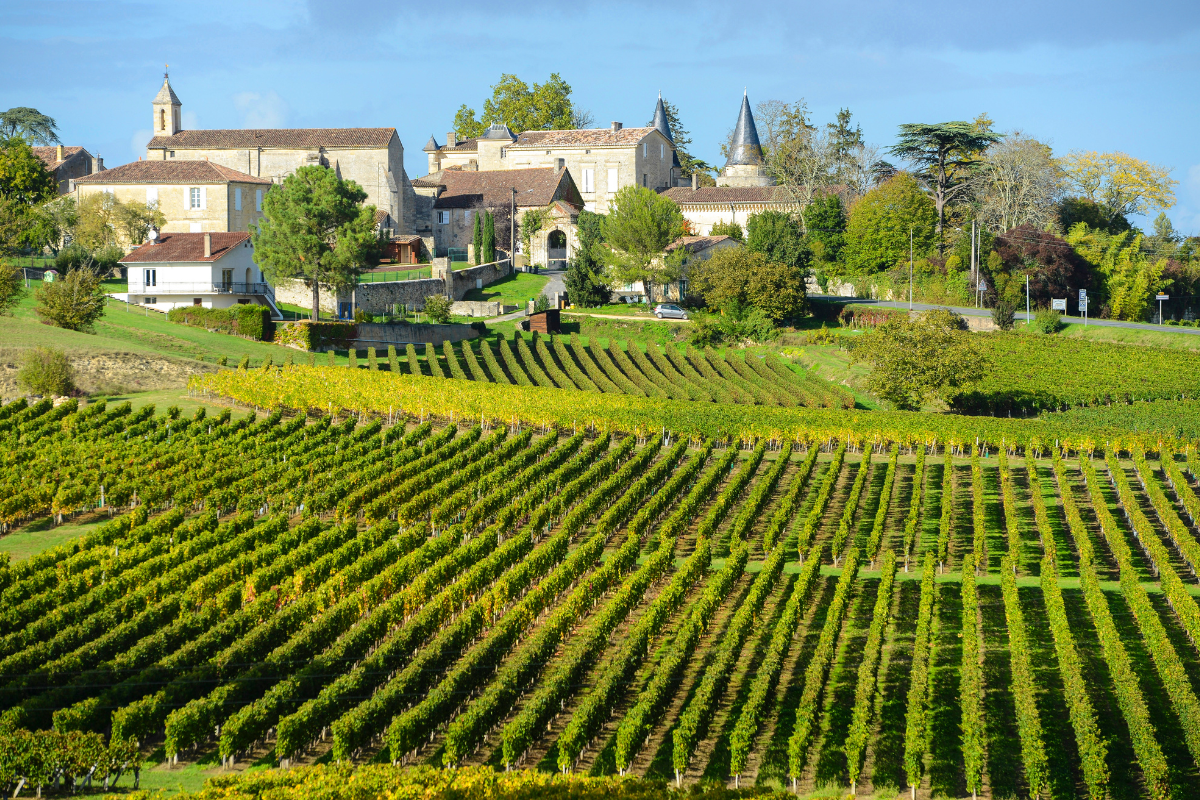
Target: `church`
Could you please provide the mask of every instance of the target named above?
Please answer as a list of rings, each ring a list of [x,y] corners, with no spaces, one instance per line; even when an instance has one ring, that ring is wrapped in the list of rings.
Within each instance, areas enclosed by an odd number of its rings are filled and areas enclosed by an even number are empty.
[[[301,166],[320,165],[334,169],[341,178],[355,181],[368,195],[366,202],[376,207],[381,228],[389,235],[413,232],[417,228],[415,193],[403,166],[404,150],[395,128],[342,128],[183,130],[181,102],[165,74],[164,81],[152,103],[154,136],[146,146],[146,161],[207,161],[253,178],[278,183]]]

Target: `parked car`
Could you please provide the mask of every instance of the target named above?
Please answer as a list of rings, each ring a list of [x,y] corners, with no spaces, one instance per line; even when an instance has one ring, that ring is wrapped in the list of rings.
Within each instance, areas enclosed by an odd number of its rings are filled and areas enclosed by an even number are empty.
[[[666,318],[688,320],[687,313],[680,306],[673,304],[660,304],[655,307],[654,315],[660,319]]]

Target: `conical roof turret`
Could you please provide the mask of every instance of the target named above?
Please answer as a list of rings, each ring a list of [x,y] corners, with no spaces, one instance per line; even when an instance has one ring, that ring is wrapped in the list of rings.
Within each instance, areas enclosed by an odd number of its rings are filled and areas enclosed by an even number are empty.
[[[748,98],[744,92],[740,111],[734,131],[726,166],[741,166],[760,165],[763,161],[763,154]]]
[[[652,126],[654,128],[664,135],[667,139],[673,143],[673,138],[670,129],[663,100],[660,92],[654,114]]]
[[[164,82],[153,102],[156,104],[164,104],[181,105],[181,102],[170,85],[168,75],[164,72]]]

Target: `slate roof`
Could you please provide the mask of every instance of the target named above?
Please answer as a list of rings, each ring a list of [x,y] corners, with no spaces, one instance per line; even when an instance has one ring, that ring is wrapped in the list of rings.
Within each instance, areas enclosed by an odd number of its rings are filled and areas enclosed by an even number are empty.
[[[431,152],[439,150],[440,146],[436,141],[435,137],[432,134],[429,140],[422,150],[425,152]]]
[[[81,146],[63,146],[64,156],[63,161],[57,161],[57,146],[35,146],[30,148],[36,156],[42,161],[48,170],[52,171],[75,155],[84,150]]]
[[[744,93],[727,160],[725,166],[738,165],[760,165],[763,160],[763,155],[751,109],[746,94]]]
[[[153,160],[149,161],[137,161],[76,179],[76,183],[171,184],[219,183],[224,184],[233,182],[266,185],[271,185],[271,179],[254,176],[204,160]]]
[[[297,128],[293,129],[236,129],[184,130],[170,136],[156,136],[148,142],[147,148],[197,149],[274,148],[311,149],[322,148],[385,148],[396,133],[394,128],[338,128],[316,129]]]
[[[527,131],[518,135],[512,148],[530,147],[535,148],[565,146],[630,146],[639,142],[655,128],[650,127],[622,128],[614,132],[609,128],[568,130]]]
[[[434,202],[434,208],[441,209],[505,206],[511,202],[511,189],[517,188],[517,205],[521,207],[544,207],[559,198],[582,207],[582,200],[568,172],[549,167],[486,171],[442,171],[438,184],[445,187]],[[559,191],[563,180],[568,184]],[[565,193],[566,197],[558,197]]]
[[[230,232],[194,233],[171,232],[160,234],[156,244],[145,243],[125,256],[119,263],[162,263],[213,262],[228,254],[233,249],[244,244],[249,247],[250,232]],[[205,235],[211,236],[211,256],[207,258],[203,257]]]
[[[792,202],[792,198],[784,187],[774,186],[762,187],[699,187],[694,190],[689,187],[674,187],[661,192],[679,205],[692,204],[766,203],[783,203]]]
[[[652,127],[664,135],[667,139],[673,143],[673,138],[671,134],[662,98],[660,93],[653,118]]]

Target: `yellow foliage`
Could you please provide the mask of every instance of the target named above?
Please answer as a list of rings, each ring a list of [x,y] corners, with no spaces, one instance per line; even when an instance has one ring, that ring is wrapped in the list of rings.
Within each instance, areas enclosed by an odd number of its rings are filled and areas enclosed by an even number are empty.
[[[1069,182],[1087,199],[1105,206],[1116,214],[1127,215],[1135,213],[1145,213],[1154,208],[1167,209],[1175,204],[1174,186],[1179,182],[1170,178],[1168,168],[1137,159],[1123,152],[1111,152],[1107,153],[1072,151],[1062,159],[1061,164]]]

